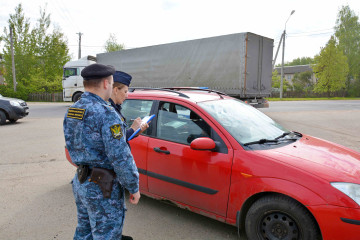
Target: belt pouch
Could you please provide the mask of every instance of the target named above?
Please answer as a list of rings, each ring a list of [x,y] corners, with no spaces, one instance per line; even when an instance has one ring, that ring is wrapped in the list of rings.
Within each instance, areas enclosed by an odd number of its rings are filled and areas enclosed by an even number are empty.
[[[98,168],[94,167],[92,170],[91,175],[89,181],[96,183],[100,188],[103,194],[103,197],[106,198],[110,198],[113,186],[113,182],[116,177],[116,175],[114,171],[112,170],[102,168]]]

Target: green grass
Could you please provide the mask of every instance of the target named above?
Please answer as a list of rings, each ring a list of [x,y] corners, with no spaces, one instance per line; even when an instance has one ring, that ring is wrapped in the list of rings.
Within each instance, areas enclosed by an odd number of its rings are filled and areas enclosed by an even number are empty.
[[[277,98],[265,98],[269,101],[308,101],[325,100],[360,100],[360,98],[350,97],[332,97],[328,98],[324,97],[322,98],[281,98],[283,99]]]

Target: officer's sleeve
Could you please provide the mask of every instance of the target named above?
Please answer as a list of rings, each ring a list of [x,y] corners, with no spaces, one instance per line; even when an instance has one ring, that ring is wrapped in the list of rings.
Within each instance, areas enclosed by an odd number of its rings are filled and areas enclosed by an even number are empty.
[[[131,128],[130,128],[126,130],[126,140],[127,142],[130,137],[135,131]]]
[[[102,136],[105,147],[105,152],[111,163],[117,175],[117,177],[124,188],[125,187],[131,194],[136,193],[139,189],[139,174],[135,162],[128,146],[126,142],[124,133],[125,131],[123,124],[119,121],[114,118],[112,118],[112,114],[106,114],[102,128]]]

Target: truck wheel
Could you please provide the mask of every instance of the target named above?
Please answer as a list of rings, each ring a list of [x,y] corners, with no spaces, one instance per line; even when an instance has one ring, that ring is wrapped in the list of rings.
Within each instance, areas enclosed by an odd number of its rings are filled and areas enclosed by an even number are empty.
[[[299,203],[292,199],[279,195],[274,195],[270,196],[264,197],[254,203],[250,208],[246,216],[245,224],[245,228],[248,239],[257,240],[265,240],[269,239],[274,240],[280,239],[299,240],[306,240],[311,239],[316,240],[321,239],[317,225],[315,221],[307,210]]]
[[[73,102],[77,102],[81,97],[82,93],[79,92],[75,94],[73,98]]]
[[[6,122],[6,116],[4,112],[0,110],[0,125],[4,125]]]

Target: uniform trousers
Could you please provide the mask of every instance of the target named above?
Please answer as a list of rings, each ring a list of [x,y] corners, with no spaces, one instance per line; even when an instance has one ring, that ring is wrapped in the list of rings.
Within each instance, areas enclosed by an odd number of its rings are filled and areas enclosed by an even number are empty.
[[[76,174],[72,182],[73,192],[77,209],[77,214],[78,222],[73,240],[117,240],[121,239],[126,208],[125,207],[124,190],[116,180],[114,184],[111,198],[104,198],[99,186],[93,182],[87,180],[81,185]]]

